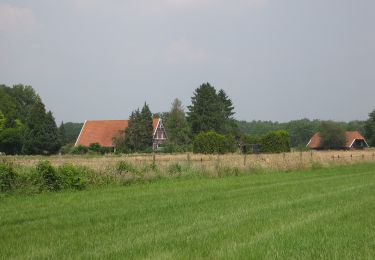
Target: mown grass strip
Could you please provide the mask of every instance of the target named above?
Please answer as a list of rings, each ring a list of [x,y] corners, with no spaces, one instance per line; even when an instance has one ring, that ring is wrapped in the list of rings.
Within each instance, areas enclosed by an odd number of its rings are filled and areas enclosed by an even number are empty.
[[[284,173],[273,173],[215,179],[199,178],[172,180],[162,180],[154,183],[120,187],[116,186],[82,191],[65,191],[57,193],[46,193],[33,196],[11,196],[0,199],[0,258],[38,259],[49,258],[150,258],[154,259],[199,258],[223,259],[232,258],[293,258],[314,259],[319,258],[342,259],[370,259],[375,253],[375,191],[375,168],[373,164],[359,164],[361,165]]]

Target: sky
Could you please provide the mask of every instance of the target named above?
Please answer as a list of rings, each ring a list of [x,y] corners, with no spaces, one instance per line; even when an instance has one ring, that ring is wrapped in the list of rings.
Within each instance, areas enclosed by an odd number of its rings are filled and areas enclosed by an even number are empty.
[[[283,122],[302,118],[346,121],[366,118],[375,107],[375,0],[154,0],[16,0],[10,1],[0,0],[0,84],[12,85],[20,83],[32,86],[39,93],[47,108],[53,112],[57,122],[64,121],[82,122],[87,119],[126,119],[133,110],[147,102],[153,112],[168,111],[174,99],[179,98],[186,107],[191,104],[191,98],[195,89],[207,81],[218,89],[224,89],[235,104],[236,118],[240,120],[269,120]]]

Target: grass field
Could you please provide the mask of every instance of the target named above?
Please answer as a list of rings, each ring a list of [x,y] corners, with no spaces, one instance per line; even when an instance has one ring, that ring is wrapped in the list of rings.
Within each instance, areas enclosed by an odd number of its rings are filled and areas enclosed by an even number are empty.
[[[51,259],[87,258],[118,259],[122,258],[175,259],[201,258],[218,259],[257,259],[261,258],[300,259],[375,259],[375,164],[363,163],[353,165],[278,173],[245,175],[220,178],[195,177],[178,179],[167,179],[152,183],[127,186],[114,186],[78,191],[66,191],[55,193],[44,193],[32,196],[8,195],[0,197],[0,259]]]

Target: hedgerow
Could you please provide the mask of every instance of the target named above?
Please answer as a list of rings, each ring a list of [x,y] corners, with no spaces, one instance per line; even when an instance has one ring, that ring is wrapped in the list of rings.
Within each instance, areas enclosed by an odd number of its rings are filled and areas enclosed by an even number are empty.
[[[13,189],[15,185],[16,173],[11,165],[5,163],[1,163],[0,166],[0,191],[4,192],[5,191],[9,191]]]
[[[290,152],[290,138],[288,132],[281,130],[277,131],[273,131],[268,133],[261,138],[261,151],[265,153],[275,153]]]
[[[199,134],[194,138],[193,143],[193,153],[214,154],[222,154],[226,153],[235,152],[236,148],[236,143],[234,137],[230,136],[226,136],[221,134],[219,134],[213,131],[209,131],[207,132],[203,132]]]

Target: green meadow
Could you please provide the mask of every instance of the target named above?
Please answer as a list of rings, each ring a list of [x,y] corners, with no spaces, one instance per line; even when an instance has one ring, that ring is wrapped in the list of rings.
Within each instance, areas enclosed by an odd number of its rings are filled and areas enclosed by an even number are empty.
[[[193,176],[176,179],[163,179],[158,181],[127,186],[116,185],[92,188],[81,191],[46,192],[33,195],[2,194],[0,198],[0,259],[224,259],[375,259],[375,164],[355,164],[355,165],[286,172],[263,173],[217,178]]]

